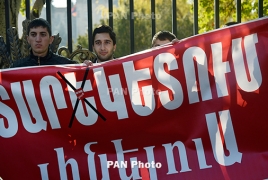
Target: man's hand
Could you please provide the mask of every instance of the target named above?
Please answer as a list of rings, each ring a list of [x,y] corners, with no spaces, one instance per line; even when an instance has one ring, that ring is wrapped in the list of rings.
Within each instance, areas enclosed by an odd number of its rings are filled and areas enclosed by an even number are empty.
[[[93,66],[93,62],[89,60],[84,60],[86,61],[82,62],[88,66]]]
[[[177,39],[173,39],[171,42],[171,44],[179,43],[181,41],[179,40],[176,38]]]

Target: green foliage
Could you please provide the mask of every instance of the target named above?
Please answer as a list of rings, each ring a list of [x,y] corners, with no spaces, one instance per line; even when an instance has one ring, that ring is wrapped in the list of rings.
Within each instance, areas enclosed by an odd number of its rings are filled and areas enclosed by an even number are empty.
[[[23,15],[25,15],[26,7],[26,1],[22,0],[21,2],[20,13]]]
[[[181,39],[192,36],[193,34],[193,14],[190,12],[191,8],[191,4],[189,4],[187,0],[179,0],[181,1],[177,1],[177,14],[176,12],[177,20],[177,31],[178,31],[176,35],[178,39]]]
[[[78,45],[78,44],[85,48],[89,47],[88,46],[88,35],[86,32],[86,34],[82,36],[80,34],[78,38],[77,37],[77,42],[74,46],[73,49],[76,49]]]
[[[268,1],[264,1],[263,4],[263,14],[264,16],[268,16]]]
[[[203,33],[214,29],[215,28],[214,23],[214,12],[215,14],[214,8],[215,8],[214,4],[214,0],[200,0],[198,4],[198,17],[199,33]],[[220,14],[219,13],[220,21],[220,27],[227,23],[228,22],[233,21],[237,21],[236,8],[236,1],[232,0],[220,0],[219,4],[219,8]],[[244,22],[258,18],[258,1],[254,0],[242,0],[241,5],[241,22]],[[263,11],[264,16],[268,14],[268,1],[263,1]],[[191,11],[192,13],[193,11],[193,6]]]
[[[113,28],[116,34],[117,44],[117,48],[115,52],[115,57],[120,57],[125,55],[130,54],[131,50],[130,43],[130,21],[131,16],[129,12],[129,6],[128,2],[125,2],[121,0],[119,0],[118,5],[118,7],[114,8],[114,12],[113,16],[114,20],[114,26]]]

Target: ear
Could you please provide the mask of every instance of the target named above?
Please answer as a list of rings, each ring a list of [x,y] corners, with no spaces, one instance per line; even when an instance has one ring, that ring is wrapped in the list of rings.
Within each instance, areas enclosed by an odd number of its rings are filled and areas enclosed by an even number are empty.
[[[54,36],[50,36],[50,43],[51,45],[54,40]]]
[[[116,43],[113,48],[113,52],[115,52],[116,48]]]

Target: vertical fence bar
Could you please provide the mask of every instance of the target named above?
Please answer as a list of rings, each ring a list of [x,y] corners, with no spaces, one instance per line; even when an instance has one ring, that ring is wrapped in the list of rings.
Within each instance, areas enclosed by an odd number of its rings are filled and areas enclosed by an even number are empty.
[[[10,14],[9,9],[10,5],[9,0],[5,0],[5,19],[6,29],[10,28]]]
[[[258,16],[259,18],[263,17],[263,0],[259,0],[258,3]]]
[[[241,0],[237,0],[236,3],[237,1],[236,8],[236,12],[237,20],[236,21],[240,23],[241,21]]]
[[[51,0],[46,0],[46,19],[50,24],[52,29],[51,16]]]
[[[88,21],[88,49],[91,51],[93,51],[92,46],[93,45],[92,42],[92,35],[93,31],[92,28],[93,30],[92,23],[92,13],[93,15],[92,10],[92,0],[87,0],[87,7],[88,19],[87,17]]]
[[[71,6],[71,0],[67,0],[67,23],[68,39],[68,48],[70,53],[72,53],[72,21]]]
[[[198,34],[198,0],[194,0],[194,5],[193,3],[194,8],[193,6],[194,12],[194,28],[193,26],[194,35]]]
[[[5,0],[5,16],[6,14],[5,18],[6,30],[9,29],[10,27],[10,18],[9,9],[10,5],[9,0]],[[7,30],[6,33],[6,47],[9,54],[10,54],[10,42],[8,37]]]
[[[133,0],[129,0],[130,12],[130,34],[131,46],[130,50],[131,48],[131,53],[134,53],[134,4]]]
[[[151,30],[152,38],[156,32],[156,22],[155,18],[151,18]],[[151,0],[151,15],[154,15],[154,16],[150,16],[152,17],[155,17],[155,7],[155,0]]]
[[[172,29],[173,35],[174,33],[177,37],[177,20],[176,11],[176,7],[177,1],[176,0],[172,0]]]
[[[25,15],[26,13],[26,19],[30,20],[30,0],[25,0],[26,10]]]
[[[109,26],[113,28],[113,16],[114,18],[113,13],[113,0],[109,0],[108,4],[109,12]]]
[[[214,0],[214,29],[220,28],[219,27],[219,18],[220,20],[219,15],[219,0]]]

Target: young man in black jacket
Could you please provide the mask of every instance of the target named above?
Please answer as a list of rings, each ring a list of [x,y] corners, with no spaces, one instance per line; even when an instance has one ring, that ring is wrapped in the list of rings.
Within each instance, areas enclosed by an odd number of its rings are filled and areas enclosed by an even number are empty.
[[[78,62],[69,59],[55,54],[50,50],[49,46],[53,41],[54,37],[52,36],[50,24],[45,20],[41,18],[36,18],[29,23],[27,31],[27,40],[31,47],[30,55],[22,59],[17,60],[10,66],[13,67],[22,67],[29,66],[48,65],[69,64],[78,64]]]

